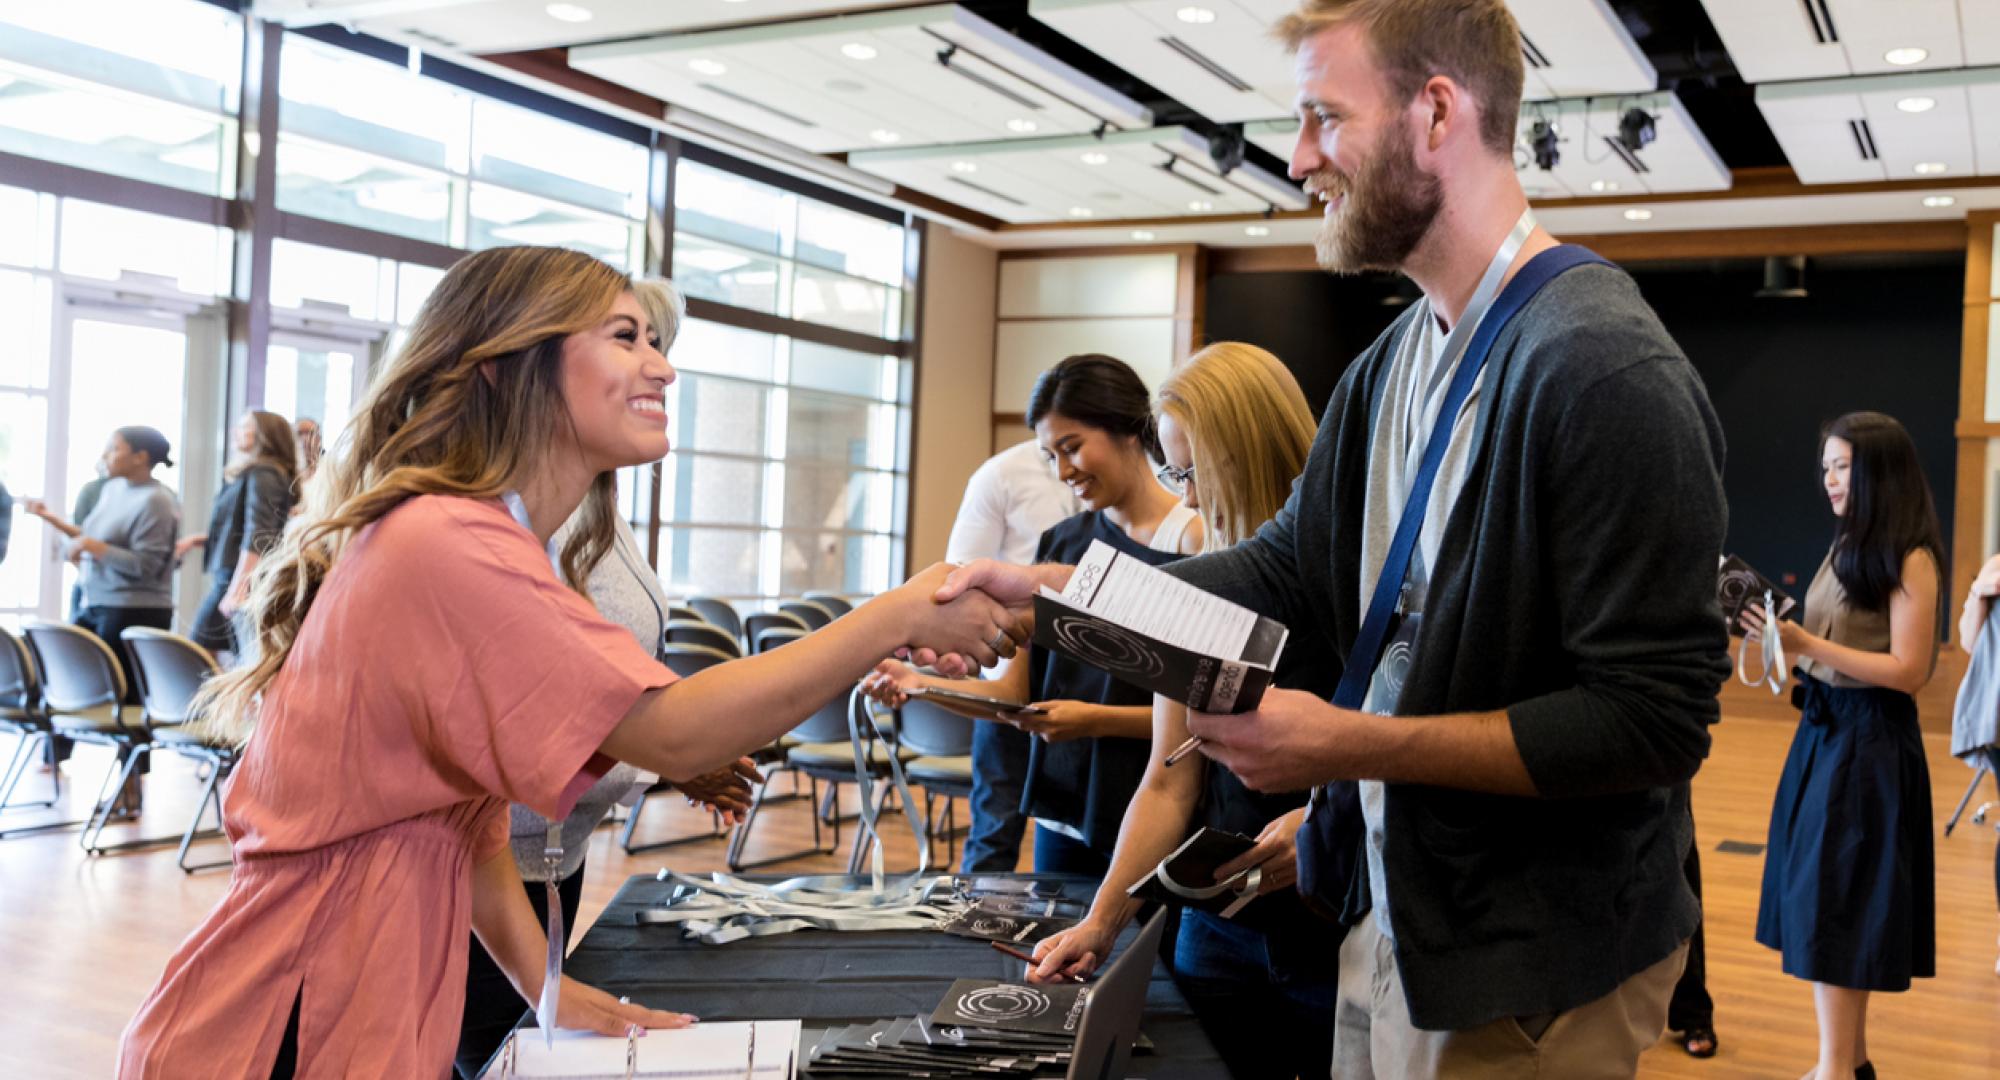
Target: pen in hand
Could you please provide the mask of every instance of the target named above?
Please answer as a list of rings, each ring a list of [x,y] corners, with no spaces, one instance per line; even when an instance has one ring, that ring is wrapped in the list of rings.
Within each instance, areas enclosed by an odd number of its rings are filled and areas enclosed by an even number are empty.
[[[1018,950],[1000,942],[988,942],[993,948],[1003,953],[1026,963],[1032,968],[1040,963],[1031,955]],[[1087,982],[1085,978],[1078,975],[1065,973],[1062,978],[1070,982],[1081,984]]]
[[[1165,766],[1171,767],[1202,745],[1203,739],[1199,737],[1190,737],[1171,752],[1164,762]]]

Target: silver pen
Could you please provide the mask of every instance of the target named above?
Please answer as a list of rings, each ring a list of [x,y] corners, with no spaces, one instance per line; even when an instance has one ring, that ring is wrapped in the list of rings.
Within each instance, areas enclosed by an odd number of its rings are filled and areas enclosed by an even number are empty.
[[[1190,737],[1169,754],[1164,763],[1165,766],[1172,766],[1193,752],[1205,741],[1199,737]]]

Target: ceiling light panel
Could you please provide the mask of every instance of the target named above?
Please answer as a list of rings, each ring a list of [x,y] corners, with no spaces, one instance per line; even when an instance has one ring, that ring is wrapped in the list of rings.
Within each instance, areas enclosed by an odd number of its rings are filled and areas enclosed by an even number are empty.
[[[1630,198],[1636,194],[1727,190],[1733,176],[1675,94],[1642,95],[1525,104],[1522,109],[1517,135],[1517,174],[1531,199],[1575,197]],[[1655,140],[1627,156],[1613,147],[1622,112],[1635,106],[1654,116]],[[1528,136],[1536,120],[1551,120],[1558,127],[1560,160],[1553,170],[1543,171],[1534,164]]]
[[[1954,172],[2000,173],[2000,74],[1987,70],[1957,71],[1793,82],[1758,86],[1757,101],[1766,121],[1802,182],[1825,183],[1906,179],[1916,175],[1919,164],[1951,161]],[[1920,112],[1909,112],[1899,104],[1916,96],[1932,100],[1935,106]]]
[[[1008,121],[1027,118],[1039,136],[1150,126],[1151,114],[1142,106],[956,4],[937,5],[716,31],[678,34],[571,49],[570,66],[810,151],[833,152],[873,147],[873,130],[897,130],[907,145],[932,145],[1022,137]],[[713,57],[729,66],[726,78],[705,79],[688,70],[686,60],[695,55]],[[853,43],[875,49],[876,57],[862,64],[842,53]]]
[[[330,22],[352,25],[366,32],[473,53],[521,50],[762,21],[816,17],[856,7],[856,0],[745,0],[737,4],[710,0],[577,0],[593,16],[585,23],[566,23],[550,16],[546,0],[261,0],[256,11],[262,17],[297,27]]]
[[[1525,98],[1573,97],[1613,93],[1647,93],[1659,87],[1658,75],[1606,0],[1509,0],[1508,6],[1515,17],[1524,39],[1524,56],[1529,57]]]
[[[2000,63],[2000,11],[1988,0],[1701,0],[1742,78],[1751,83],[1961,67],[1966,63]],[[1923,49],[1927,56],[1916,64],[1898,65],[1887,59],[1892,50]],[[1972,59],[1982,50],[1989,59]],[[1984,50],[1973,43],[1985,39]]]
[[[1249,163],[1222,177],[1208,160],[1206,139],[1185,128],[1169,127],[1109,134],[1101,140],[1088,135],[952,146],[867,151],[850,154],[849,165],[1012,223],[1073,220],[1072,208],[1085,207],[1097,221],[1196,216],[1189,203],[1210,203],[1209,213],[1256,213],[1276,204],[1282,209],[1302,209],[1308,204],[1297,185]],[[1085,152],[1103,153],[1106,162],[1092,166],[1081,159]],[[976,162],[976,172],[953,171],[954,162]]]

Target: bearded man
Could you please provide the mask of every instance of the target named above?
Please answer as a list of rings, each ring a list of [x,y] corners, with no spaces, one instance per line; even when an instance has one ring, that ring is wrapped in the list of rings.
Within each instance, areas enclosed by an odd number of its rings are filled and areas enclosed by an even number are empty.
[[[1342,946],[1334,1077],[1629,1077],[1658,1035],[1700,911],[1680,868],[1692,841],[1687,784],[1706,754],[1729,661],[1713,581],[1725,528],[1720,426],[1694,370],[1624,272],[1557,243],[1535,223],[1514,169],[1513,150],[1523,75],[1518,29],[1502,0],[1306,0],[1276,30],[1295,53],[1301,127],[1290,171],[1326,204],[1318,260],[1329,271],[1401,270],[1425,295],[1344,372],[1289,505],[1253,539],[1165,570],[1289,625],[1291,649],[1312,649],[1355,681],[1347,708],[1308,694],[1270,689],[1254,713],[1188,718],[1205,754],[1260,790],[1316,788],[1312,813],[1295,838],[1303,887],[1352,925]],[[1067,581],[1069,568],[976,563],[959,570],[939,598],[976,586],[1012,604]],[[1455,387],[1483,315],[1540,282]],[[1367,627],[1387,565],[1405,568],[1380,596],[1383,626]],[[1554,258],[1513,295],[1505,287],[1546,252]],[[1268,859],[1292,858],[1292,837],[1268,838]]]

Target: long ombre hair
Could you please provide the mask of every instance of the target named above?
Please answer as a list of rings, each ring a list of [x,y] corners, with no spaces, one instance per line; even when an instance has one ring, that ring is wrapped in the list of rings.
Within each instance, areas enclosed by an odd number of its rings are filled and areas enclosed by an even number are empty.
[[[1188,435],[1205,527],[1205,548],[1213,552],[1247,538],[1279,512],[1303,468],[1316,431],[1311,411],[1295,378],[1277,357],[1262,348],[1238,342],[1218,342],[1201,350],[1172,372],[1158,390],[1159,413],[1171,417]]]
[[[422,306],[405,347],[377,378],[359,409],[308,485],[303,520],[256,570],[248,613],[258,644],[258,660],[207,683],[195,706],[209,732],[241,743],[252,732],[256,700],[283,667],[319,590],[349,544],[365,529],[409,499],[429,493],[490,500],[525,480],[552,451],[577,436],[561,389],[564,339],[599,323],[629,284],[627,277],[593,257],[557,247],[510,247],[477,252],[456,263]],[[582,526],[569,533],[559,557],[564,577],[579,592],[590,568],[611,549],[615,526],[614,474],[599,474],[581,506]]]
[[[279,414],[260,410],[251,410],[248,414],[256,429],[255,441],[250,451],[237,457],[225,467],[225,481],[233,481],[253,466],[262,465],[272,468],[284,478],[288,487],[296,485],[300,457],[292,423]]]

